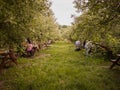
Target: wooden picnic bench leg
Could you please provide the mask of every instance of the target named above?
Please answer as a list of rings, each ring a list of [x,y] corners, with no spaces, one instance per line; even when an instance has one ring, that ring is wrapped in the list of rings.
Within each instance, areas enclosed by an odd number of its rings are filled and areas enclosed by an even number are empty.
[[[113,63],[110,67],[111,70],[116,64],[117,63]]]
[[[13,62],[14,63],[17,65],[18,65],[17,60],[17,59],[8,58],[4,58],[1,63],[0,66],[2,68],[7,64],[9,64]]]
[[[4,67],[6,60],[7,62],[7,58],[6,55],[3,59],[2,57],[2,63],[1,61],[0,67]]]
[[[118,62],[120,59],[119,57],[116,61],[112,61],[112,62],[113,63],[110,67],[111,70],[115,65],[119,65]]]
[[[12,57],[11,61],[17,65],[18,63],[17,64],[17,59],[13,59]]]
[[[17,66],[18,62],[17,64],[17,58],[13,50],[10,50],[9,54],[9,58],[11,62],[15,63]]]
[[[6,60],[2,63],[2,67],[3,67],[7,64],[11,64],[12,62],[16,64],[17,66],[17,63],[18,65],[17,60],[9,58],[6,59],[8,60]]]

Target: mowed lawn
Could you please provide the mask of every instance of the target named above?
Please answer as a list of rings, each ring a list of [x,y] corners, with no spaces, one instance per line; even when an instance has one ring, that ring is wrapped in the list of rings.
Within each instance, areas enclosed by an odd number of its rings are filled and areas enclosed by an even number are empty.
[[[73,44],[64,42],[57,42],[46,48],[47,49],[42,50],[36,54],[33,58],[19,58],[18,61],[19,62],[18,66],[14,65],[12,67],[3,70],[2,74],[0,74],[0,90],[120,90],[120,67],[116,66],[111,70],[109,68],[111,64],[111,62],[107,60],[105,60],[101,57],[97,57],[93,55],[89,57],[84,56],[84,50],[77,52],[74,50],[75,48]]]

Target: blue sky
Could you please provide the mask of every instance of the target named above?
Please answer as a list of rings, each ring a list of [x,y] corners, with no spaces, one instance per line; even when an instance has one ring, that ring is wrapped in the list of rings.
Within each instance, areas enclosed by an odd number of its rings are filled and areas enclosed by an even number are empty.
[[[61,25],[70,25],[73,20],[73,18],[71,18],[72,13],[73,14],[76,14],[75,10],[76,12],[76,9],[72,6],[74,6],[73,3],[74,0],[49,0],[52,1],[52,5],[51,8],[53,11],[58,23]]]

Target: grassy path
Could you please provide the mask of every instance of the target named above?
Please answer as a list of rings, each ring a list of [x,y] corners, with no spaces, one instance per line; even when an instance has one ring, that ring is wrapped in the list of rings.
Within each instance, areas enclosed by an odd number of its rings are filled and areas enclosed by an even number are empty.
[[[74,47],[73,44],[71,44],[63,42],[59,42],[55,44],[54,44],[46,49],[37,54],[36,57],[28,59],[22,58],[19,59],[19,65],[17,66],[15,66],[5,70],[4,71],[0,77],[0,90],[120,90],[120,69],[118,66],[117,69],[109,70],[110,62],[107,62],[101,58],[97,58],[92,56],[90,57],[85,57],[83,53],[84,53],[84,50],[83,50],[79,52],[74,51]]]

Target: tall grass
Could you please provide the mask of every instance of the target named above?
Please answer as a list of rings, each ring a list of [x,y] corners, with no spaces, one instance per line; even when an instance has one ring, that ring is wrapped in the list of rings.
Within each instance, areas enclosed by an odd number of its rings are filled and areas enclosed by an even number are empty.
[[[4,70],[0,77],[0,82],[4,82],[1,84],[0,85],[0,90],[119,90],[120,88],[120,68],[118,67],[116,67],[112,70],[109,69],[109,66],[112,64],[108,61],[106,61],[100,57],[98,58],[93,55],[89,57],[85,57],[84,54],[84,50],[77,52],[74,49],[74,45],[70,43],[61,42],[57,42],[46,49],[39,52],[35,57],[31,58],[21,58],[18,60],[19,64],[18,66],[14,66]]]

